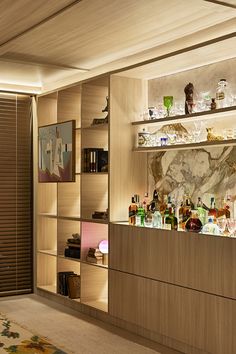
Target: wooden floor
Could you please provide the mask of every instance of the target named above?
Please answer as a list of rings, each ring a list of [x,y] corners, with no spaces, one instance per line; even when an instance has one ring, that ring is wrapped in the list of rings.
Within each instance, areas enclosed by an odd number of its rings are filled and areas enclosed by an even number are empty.
[[[55,304],[48,300],[33,294],[25,296],[15,296],[0,298],[0,313],[6,314],[9,319],[14,321],[28,329],[34,333],[48,338],[53,343],[69,354],[157,354],[181,354],[181,353],[162,346],[156,343],[137,336],[125,331],[69,309]]]

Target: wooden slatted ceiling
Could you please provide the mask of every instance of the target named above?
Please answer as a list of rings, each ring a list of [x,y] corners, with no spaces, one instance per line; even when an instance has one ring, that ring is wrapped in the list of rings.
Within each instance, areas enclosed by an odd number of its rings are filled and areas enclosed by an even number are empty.
[[[88,68],[92,68],[97,66],[146,49],[178,38],[231,18],[235,16],[234,10],[226,7],[219,10],[219,6],[201,1],[195,1],[189,6],[189,0],[150,0],[146,1],[140,0],[121,0],[117,1],[103,0],[84,0],[67,11],[15,41],[13,48],[15,53],[26,56],[30,54],[39,59],[43,58],[52,64],[56,59],[57,63]]]
[[[1,15],[0,28],[0,45],[31,27],[65,7],[73,3],[73,0],[38,0],[34,1],[30,0],[0,0],[0,11]]]
[[[31,185],[32,181],[31,160],[30,98],[25,96],[4,95],[0,95],[0,162],[1,166],[0,171],[0,295],[23,293],[31,291],[32,287],[32,197]]]
[[[184,46],[186,36],[195,35],[205,29],[214,28],[212,37],[218,35],[217,29],[219,25],[236,18],[236,13],[234,8],[221,5],[203,0],[191,1],[191,7],[188,0],[144,0],[86,0],[76,1],[40,0],[36,1],[24,0],[15,1],[12,6],[7,6],[8,0],[2,0],[1,5],[4,30],[0,31],[0,88],[8,89],[10,84],[15,90],[17,85],[23,85],[31,90],[40,91],[36,88],[45,86],[48,90],[97,75],[126,65],[131,55],[134,63],[140,61],[145,51],[149,51],[149,57],[155,57],[155,51],[165,44],[179,41],[180,48]],[[88,73],[82,74],[72,67],[90,69]],[[66,10],[51,17],[51,15],[65,6]],[[47,18],[49,15],[50,19],[37,26],[35,24]],[[9,38],[14,38],[4,44]]]

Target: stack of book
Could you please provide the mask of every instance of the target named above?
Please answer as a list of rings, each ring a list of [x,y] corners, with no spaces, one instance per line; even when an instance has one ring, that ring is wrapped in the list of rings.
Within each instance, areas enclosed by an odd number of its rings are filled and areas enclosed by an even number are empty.
[[[76,237],[74,237],[67,239],[67,247],[64,252],[65,257],[78,258],[79,260],[80,256],[80,252],[81,240],[79,235]]]
[[[98,248],[89,248],[89,249],[86,259],[87,262],[99,264],[103,264],[103,255]]]
[[[68,296],[71,298],[79,298],[80,296],[80,276],[76,274],[72,271],[66,271],[64,272],[58,272],[58,287],[57,292],[62,295],[64,296]]]
[[[84,148],[83,151],[83,171],[86,172],[107,172],[108,170],[108,151],[106,151],[102,148]]]
[[[92,218],[95,219],[100,219],[107,220],[108,218],[108,212],[106,211],[94,211],[92,215]]]

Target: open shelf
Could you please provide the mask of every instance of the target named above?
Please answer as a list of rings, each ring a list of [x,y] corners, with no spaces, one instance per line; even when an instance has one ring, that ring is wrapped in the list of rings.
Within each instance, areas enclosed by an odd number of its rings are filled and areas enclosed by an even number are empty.
[[[52,213],[39,213],[38,216],[49,218],[57,218],[57,215]]]
[[[38,249],[38,252],[44,254],[55,256],[57,256],[57,250],[52,249],[44,250]]]
[[[56,285],[46,285],[42,286],[43,285],[38,286],[40,285],[36,286],[40,289],[44,290],[48,292],[55,293],[55,294],[57,293],[57,289]]]
[[[58,184],[58,216],[79,216],[80,214],[80,176],[76,175],[76,181],[74,182],[66,183],[62,183]]]
[[[236,112],[236,106],[230,106],[232,107],[228,107],[220,109],[206,111],[193,113],[194,114],[183,115],[179,115],[162,118],[157,119],[143,120],[139,121],[135,121],[130,124],[135,125],[151,125],[168,124],[192,122],[201,119],[215,119],[228,117],[235,116]]]
[[[81,263],[81,303],[94,307],[103,311],[107,311],[108,307],[107,303],[108,293],[108,270],[104,268],[91,266],[91,264]]]
[[[166,151],[177,150],[198,149],[210,147],[231,146],[232,146],[236,145],[236,139],[232,139],[230,140],[208,141],[204,141],[197,143],[181,144],[177,144],[162,146],[145,147],[133,148],[134,153],[135,152],[151,152]]]
[[[103,123],[99,124],[97,124],[91,125],[83,128],[81,129],[90,130],[106,130],[107,132],[108,128],[108,123]]]
[[[84,304],[91,307],[98,309],[105,312],[108,312],[108,304],[106,299],[94,301],[86,301],[82,303]]]

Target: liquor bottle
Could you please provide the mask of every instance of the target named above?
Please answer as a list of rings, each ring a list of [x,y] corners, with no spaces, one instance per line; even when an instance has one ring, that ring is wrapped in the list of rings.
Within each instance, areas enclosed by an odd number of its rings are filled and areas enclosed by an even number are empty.
[[[194,209],[193,203],[192,203],[190,198],[187,194],[184,198],[183,203],[183,221],[184,225],[185,223],[189,218],[191,214],[191,210]]]
[[[144,224],[145,227],[152,227],[153,225],[153,213],[152,213],[150,205],[147,205],[147,209],[145,213]]]
[[[218,83],[216,90],[216,108],[223,108],[227,106],[227,100],[226,89],[228,84],[226,80],[225,79],[221,79]]]
[[[208,219],[208,220],[207,224],[204,225],[202,229],[202,233],[204,234],[219,235],[221,234],[218,225],[214,223],[214,219],[213,216],[209,216]]]
[[[202,201],[201,197],[198,197],[197,206],[197,208],[198,216],[203,226],[204,225],[207,223],[208,217],[208,212],[206,207]]]
[[[145,216],[145,212],[143,207],[141,203],[140,203],[137,210],[135,221],[136,226],[145,226],[144,224]]]
[[[185,225],[185,230],[189,232],[195,232],[197,233],[201,231],[203,225],[198,215],[198,214],[197,210],[193,210],[192,209],[191,214],[190,218],[187,221]]]
[[[151,208],[153,214],[152,219],[152,226],[156,228],[162,228],[162,216],[159,209],[160,205],[160,202],[158,197],[158,193],[156,189],[155,189],[153,193],[153,199],[151,202],[150,208]]]
[[[213,197],[211,197],[210,207],[208,213],[209,216],[213,216],[214,220],[217,216],[217,210],[215,206],[215,198]]]
[[[130,206],[129,207],[129,224],[131,225],[135,225],[136,216],[137,210],[137,205],[136,205],[134,197],[132,197]]]
[[[176,218],[177,216],[178,222],[178,228],[179,230],[183,230],[183,202],[179,200],[179,202],[177,199],[175,214]]]
[[[232,215],[234,214],[233,205],[232,199],[231,195],[227,195],[225,205],[224,204],[225,214],[226,218],[230,218],[231,217],[231,213]]]
[[[171,206],[169,209],[168,215],[165,218],[165,229],[176,230],[178,229],[178,221],[177,217],[173,214],[173,210]]]

